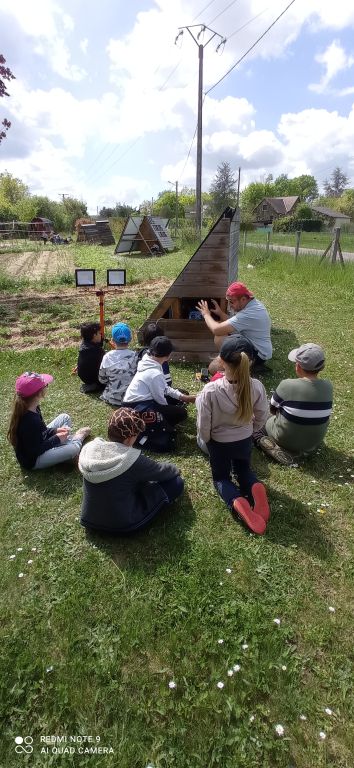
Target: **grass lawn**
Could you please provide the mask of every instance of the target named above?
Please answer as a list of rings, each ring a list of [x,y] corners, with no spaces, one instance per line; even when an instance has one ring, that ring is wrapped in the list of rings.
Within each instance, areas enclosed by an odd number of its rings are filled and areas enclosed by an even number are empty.
[[[300,248],[316,249],[324,251],[332,240],[332,234],[323,232],[316,233],[312,232],[301,232]],[[271,242],[277,245],[292,246],[295,248],[296,237],[296,233],[277,233],[271,233]],[[354,253],[354,234],[350,234],[343,232],[340,239],[342,251]],[[247,232],[247,243],[266,243],[266,230],[260,231]],[[241,234],[241,239],[243,243],[243,234]]]
[[[94,435],[105,435],[109,408],[97,398],[79,395],[79,382],[69,373],[76,360],[75,329],[80,321],[97,316],[96,301],[63,286],[23,288],[17,304],[14,288],[1,294],[2,319],[1,384],[4,398],[1,437],[3,452],[0,483],[2,560],[1,697],[3,766],[98,766],[123,768],[352,768],[354,751],[353,658],[354,570],[353,566],[354,392],[353,364],[353,265],[335,268],[301,257],[296,267],[292,257],[278,253],[256,259],[253,271],[241,262],[239,275],[268,306],[273,319],[274,369],[264,382],[269,393],[283,377],[294,373],[286,352],[309,339],[324,345],[328,358],[326,372],[335,384],[335,407],[325,446],[309,461],[291,470],[272,463],[255,450],[254,466],[269,490],[272,514],[266,535],[257,539],[233,520],[213,489],[207,460],[195,447],[195,407],[180,434],[176,461],[187,483],[184,498],[146,532],[127,540],[87,535],[80,525],[81,477],[75,468],[63,467],[40,473],[21,471],[5,438],[15,376],[25,370],[49,371],[55,376],[42,410],[47,421],[62,410],[71,413],[75,426],[91,424]],[[136,329],[188,257],[182,253],[154,259],[130,259],[128,268],[136,284],[107,302],[110,320],[127,319]],[[42,738],[53,736],[68,738],[55,748],[74,748],[69,736],[92,736],[93,742],[81,746],[113,749],[103,754],[55,754]],[[117,262],[109,248],[75,250],[75,264],[104,270]],[[197,392],[193,365],[171,367],[175,384]],[[15,736],[32,736],[33,754],[15,754]],[[278,736],[274,726],[283,725],[284,736]]]

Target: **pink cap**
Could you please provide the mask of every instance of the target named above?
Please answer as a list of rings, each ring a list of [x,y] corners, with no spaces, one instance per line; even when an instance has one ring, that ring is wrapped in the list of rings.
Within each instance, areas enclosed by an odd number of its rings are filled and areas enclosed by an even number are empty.
[[[249,298],[253,298],[254,294],[246,287],[246,285],[241,282],[234,282],[227,287],[226,296],[235,297],[240,297],[245,296]]]
[[[53,381],[53,376],[46,374],[39,374],[32,372],[26,372],[16,379],[16,386],[15,384],[16,393],[25,398],[32,396],[46,387],[50,383]]]

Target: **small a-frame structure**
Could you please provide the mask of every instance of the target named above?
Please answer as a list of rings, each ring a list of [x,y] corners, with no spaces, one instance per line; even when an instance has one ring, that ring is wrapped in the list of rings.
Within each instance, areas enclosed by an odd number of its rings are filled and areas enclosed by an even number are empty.
[[[119,254],[136,252],[140,252],[145,256],[149,256],[163,253],[174,250],[174,245],[170,235],[167,229],[168,219],[150,216],[132,216],[127,219],[121,236],[118,242],[115,250],[115,254]]]
[[[108,220],[101,220],[99,221],[92,221],[91,223],[79,224],[77,235],[77,242],[84,242],[92,244],[109,245],[115,244],[115,240],[112,233]]]
[[[217,354],[212,335],[203,319],[193,319],[193,312],[199,299],[216,299],[225,312],[227,308],[225,293],[228,285],[237,279],[240,223],[240,210],[227,207],[197,250],[172,284],[164,296],[140,329],[138,333],[141,340],[141,333],[145,325],[154,320],[161,324],[165,333],[171,340],[175,348],[173,360],[207,362]]]

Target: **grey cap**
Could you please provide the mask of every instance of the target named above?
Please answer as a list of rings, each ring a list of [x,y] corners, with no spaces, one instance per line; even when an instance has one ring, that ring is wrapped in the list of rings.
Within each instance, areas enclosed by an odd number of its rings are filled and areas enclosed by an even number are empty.
[[[292,350],[288,355],[289,360],[297,363],[306,371],[318,371],[323,368],[325,360],[325,355],[323,350],[319,345],[312,343],[306,343],[301,346]]]

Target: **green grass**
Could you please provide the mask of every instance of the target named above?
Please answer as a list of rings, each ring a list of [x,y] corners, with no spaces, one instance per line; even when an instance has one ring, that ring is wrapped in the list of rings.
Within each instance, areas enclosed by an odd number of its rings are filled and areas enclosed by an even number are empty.
[[[318,232],[320,233],[302,232],[300,243],[301,248],[325,250],[331,241],[332,237],[332,233]],[[296,233],[271,233],[271,242],[277,245],[292,246],[295,248],[296,237]],[[354,253],[354,235],[343,232],[341,235],[341,246],[343,251]],[[252,232],[247,232],[247,243],[265,243],[267,234],[266,231],[254,231]],[[240,239],[243,243],[243,232]]]
[[[64,409],[72,415],[76,426],[89,422],[95,435],[105,435],[109,410],[98,398],[79,395],[79,381],[69,375],[76,358],[75,346],[60,350],[49,335],[42,349],[24,352],[2,350],[0,379],[3,393],[0,484],[2,559],[1,706],[5,724],[2,744],[3,766],[78,766],[101,765],[110,768],[217,768],[352,768],[354,747],[353,674],[353,477],[354,473],[352,344],[354,267],[336,268],[304,258],[295,266],[292,257],[272,253],[268,259],[255,255],[253,270],[247,270],[248,254],[239,275],[267,305],[273,318],[274,370],[265,381],[268,392],[294,370],[286,355],[293,346],[311,339],[324,345],[327,353],[327,374],[335,384],[335,409],[325,446],[308,462],[292,469],[277,466],[255,451],[254,466],[269,490],[272,515],[265,538],[253,537],[233,520],[213,489],[207,460],[196,450],[194,407],[179,437],[178,453],[174,458],[186,480],[186,495],[147,531],[134,538],[116,540],[87,535],[80,526],[81,480],[77,470],[64,467],[38,474],[20,470],[4,437],[15,377],[24,370],[51,371],[55,377],[43,409],[47,421]],[[115,752],[100,756],[40,754],[40,737],[51,735],[92,735]],[[136,328],[154,298],[116,297],[114,320],[122,312]],[[143,280],[172,271],[172,257],[139,261],[139,277]],[[173,366],[174,383],[196,392],[193,365]],[[30,734],[35,739],[33,756],[15,755],[14,736]],[[41,309],[23,300],[30,329]],[[53,299],[45,322],[57,320],[61,302]],[[92,251],[89,258],[100,259],[102,275],[110,260]],[[285,727],[284,739],[276,736],[274,728],[278,722]],[[242,668],[230,678],[226,672],[237,663]],[[322,743],[318,736],[322,729],[328,737]],[[176,690],[167,687],[170,680],[176,681]]]

